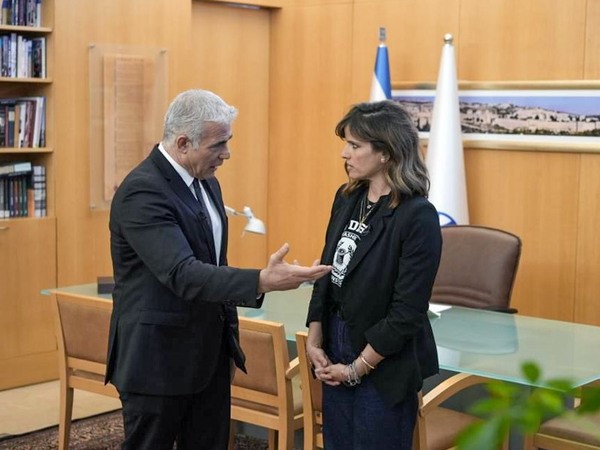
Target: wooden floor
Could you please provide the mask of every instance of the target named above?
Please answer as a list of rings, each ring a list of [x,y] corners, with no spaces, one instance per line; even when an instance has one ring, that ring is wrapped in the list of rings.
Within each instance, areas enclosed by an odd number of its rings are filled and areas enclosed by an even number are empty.
[[[0,391],[0,437],[7,435],[17,435],[53,426],[58,424],[59,410],[59,381],[52,381],[25,387]],[[113,398],[75,389],[73,412],[73,419],[91,416],[121,408],[120,400]]]

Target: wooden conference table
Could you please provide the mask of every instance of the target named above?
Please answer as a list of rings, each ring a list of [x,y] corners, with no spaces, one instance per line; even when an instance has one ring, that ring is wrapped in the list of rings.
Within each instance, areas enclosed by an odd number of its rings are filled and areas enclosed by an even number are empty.
[[[535,361],[541,366],[544,380],[555,378],[569,378],[577,387],[600,379],[600,359],[597,352],[600,347],[600,327],[552,320],[459,307],[449,307],[430,317],[437,345],[441,369],[527,385],[531,385],[521,372],[522,362]],[[311,287],[307,286],[292,291],[268,293],[261,309],[238,308],[239,314],[246,317],[284,323],[288,341],[294,341],[297,330],[306,330],[305,321]],[[98,294],[96,284],[87,284],[47,290],[43,293],[110,300],[112,296],[105,294]]]

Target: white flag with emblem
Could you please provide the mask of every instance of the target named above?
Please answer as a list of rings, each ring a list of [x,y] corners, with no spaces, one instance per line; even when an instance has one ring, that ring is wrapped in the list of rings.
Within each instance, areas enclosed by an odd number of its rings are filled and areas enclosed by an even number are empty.
[[[444,40],[431,122],[426,159],[426,163],[429,173],[431,184],[429,194],[429,199],[434,205],[438,211],[441,225],[468,224],[469,219],[465,171],[461,129],[459,101],[454,49],[451,35],[446,34]]]

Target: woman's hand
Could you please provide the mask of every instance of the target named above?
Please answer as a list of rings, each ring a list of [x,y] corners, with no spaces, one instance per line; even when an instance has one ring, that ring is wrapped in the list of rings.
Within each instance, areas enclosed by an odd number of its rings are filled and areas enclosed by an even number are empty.
[[[310,362],[314,370],[328,366],[331,363],[325,352],[320,346],[307,343],[307,355]]]
[[[347,369],[347,366],[343,364],[330,364],[324,367],[315,368],[315,374],[318,379],[323,382],[329,385],[334,386],[340,385],[346,378],[348,376],[344,373]]]

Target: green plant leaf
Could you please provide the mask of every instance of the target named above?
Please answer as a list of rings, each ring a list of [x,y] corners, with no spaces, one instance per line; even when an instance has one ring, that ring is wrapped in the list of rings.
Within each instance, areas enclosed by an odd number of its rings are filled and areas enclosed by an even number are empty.
[[[501,381],[494,380],[487,383],[486,386],[487,391],[493,396],[503,398],[509,398],[515,395],[519,392],[519,387],[513,384],[506,383]]]
[[[511,412],[509,416],[509,420],[512,425],[517,428],[527,433],[531,433],[536,431],[539,427],[541,422],[542,416],[539,412],[534,409],[530,408],[525,408],[519,405],[516,406]]]
[[[600,387],[593,386],[595,387],[586,387],[582,388],[581,397],[581,403],[577,410],[578,413],[583,414],[593,412],[600,410]]]
[[[487,416],[492,415],[499,412],[499,411],[506,410],[508,406],[508,403],[502,399],[492,397],[483,399],[474,404],[469,410],[473,414],[479,416]]]
[[[539,389],[535,394],[541,408],[541,413],[547,413],[555,415],[562,413],[565,409],[564,403],[566,395],[562,394],[558,392],[544,389]]]
[[[541,376],[541,371],[539,367],[536,363],[532,362],[526,362],[522,364],[522,369],[523,373],[527,379],[531,384],[536,384]]]
[[[503,441],[507,434],[508,429],[506,420],[500,417],[493,417],[490,420],[473,424],[465,428],[459,435],[457,439],[456,444],[459,450],[493,450],[501,448]]]

